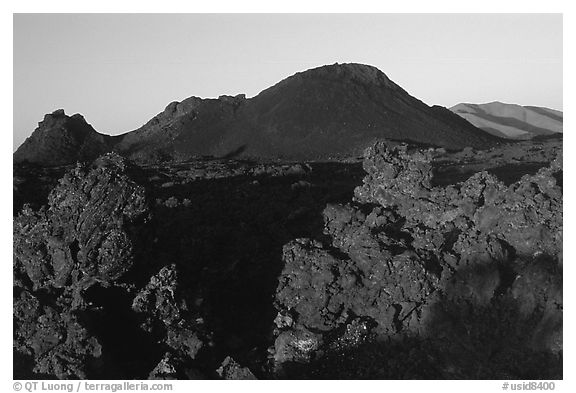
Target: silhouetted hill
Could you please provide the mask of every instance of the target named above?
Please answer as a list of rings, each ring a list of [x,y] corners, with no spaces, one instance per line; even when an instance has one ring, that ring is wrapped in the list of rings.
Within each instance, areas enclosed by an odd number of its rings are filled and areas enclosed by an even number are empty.
[[[253,98],[223,96],[218,99],[204,100],[193,96],[179,103],[171,103],[165,110],[139,129],[125,135],[117,148],[136,158],[178,159],[196,155],[237,156],[296,159],[315,159],[359,154],[376,139],[387,138],[450,148],[476,147],[485,148],[497,143],[497,139],[482,132],[446,109],[432,108],[411,96],[375,67],[357,64],[335,64],[298,73],[263,91]]]
[[[462,103],[455,106],[450,109],[476,126],[494,135],[512,139],[529,139],[539,135],[551,135],[563,132],[563,113],[552,109],[540,107],[528,106],[522,106],[514,104],[507,104],[499,102],[493,102],[485,104],[476,104]]]
[[[80,161],[88,161],[93,160],[102,154],[110,150],[113,143],[113,137],[101,134],[95,131],[91,125],[87,123],[82,115],[78,114],[67,116],[61,108],[50,114],[45,115],[44,119],[30,137],[27,138],[14,154],[13,158],[15,162],[27,162],[47,166],[63,165]]]
[[[36,162],[50,161],[49,157],[58,157],[58,162],[70,162],[79,158],[74,153],[84,140],[84,134],[93,143],[90,153],[112,149],[139,162],[178,161],[200,156],[269,158],[273,159],[310,160],[361,155],[362,151],[376,140],[383,138],[454,149],[468,147],[487,148],[499,143],[500,139],[478,129],[465,120],[442,107],[430,107],[409,94],[375,67],[358,64],[333,64],[298,73],[263,91],[255,97],[247,99],[244,95],[222,96],[217,99],[188,98],[180,102],[172,102],[164,110],[138,129],[108,140],[96,132],[78,134],[76,139],[63,134],[64,127],[47,125],[36,131],[33,140],[50,140],[49,144],[26,142],[15,155],[15,159],[25,157]]]

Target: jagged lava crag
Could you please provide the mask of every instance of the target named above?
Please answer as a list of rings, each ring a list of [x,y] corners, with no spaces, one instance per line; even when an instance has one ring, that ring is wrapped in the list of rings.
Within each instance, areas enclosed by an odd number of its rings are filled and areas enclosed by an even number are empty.
[[[64,165],[77,162],[91,161],[111,150],[114,143],[114,137],[98,133],[91,125],[87,123],[83,116],[79,114],[68,116],[61,109],[46,115],[32,135],[18,148],[13,157],[15,162],[28,162],[46,166]]]

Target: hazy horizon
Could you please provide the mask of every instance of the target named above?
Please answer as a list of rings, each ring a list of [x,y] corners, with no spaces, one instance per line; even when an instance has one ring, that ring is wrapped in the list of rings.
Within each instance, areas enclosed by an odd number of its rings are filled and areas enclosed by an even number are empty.
[[[249,98],[297,72],[332,63],[360,63],[375,66],[412,95],[430,105],[452,106],[462,102],[479,104],[496,101],[522,105],[540,106],[562,111],[562,14],[14,14],[14,116],[13,149],[17,148],[33,131],[46,113],[61,108],[68,114],[79,113],[99,132],[114,135],[137,129],[173,101],[180,101],[190,96],[213,98],[223,95],[246,94]]]

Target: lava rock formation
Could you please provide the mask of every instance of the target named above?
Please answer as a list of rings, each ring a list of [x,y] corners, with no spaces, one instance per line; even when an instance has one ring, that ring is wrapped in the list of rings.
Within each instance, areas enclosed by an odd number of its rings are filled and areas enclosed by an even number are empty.
[[[470,149],[448,154],[442,149],[428,149],[385,141],[367,148],[363,162],[281,163],[217,160],[139,167],[114,153],[69,168],[48,194],[44,194],[62,170],[24,166],[17,170],[19,201],[15,201],[14,234],[14,378],[173,379],[377,378],[382,379],[562,379],[562,166],[561,143],[515,144],[503,150],[477,152]],[[517,156],[531,159],[510,169]]]
[[[87,123],[82,115],[78,114],[68,116],[61,109],[46,115],[35,131],[16,151],[13,156],[14,162],[24,162],[46,166],[53,166],[71,164],[78,162],[90,162],[105,153],[111,151],[114,141],[114,137],[101,134],[94,130],[91,125]]]
[[[407,146],[391,147],[383,141],[366,150],[364,165],[367,175],[362,186],[356,188],[353,204],[328,206],[324,211],[326,242],[299,238],[284,247],[284,266],[276,293],[277,320],[277,339],[273,350],[276,366],[285,376],[321,378],[482,378],[561,378],[562,328],[562,193],[556,179],[561,173],[561,156],[549,166],[507,187],[491,174],[480,172],[461,183],[444,187],[432,187],[432,151],[409,150]],[[400,366],[417,361],[418,368]],[[352,341],[356,343],[352,347],[342,344]]]
[[[144,188],[131,180],[126,174],[127,166],[121,157],[111,154],[97,159],[91,168],[79,165],[63,177],[48,197],[48,206],[34,212],[26,206],[14,221],[14,347],[17,353],[32,357],[34,364],[34,374],[53,375],[59,378],[88,378],[87,367],[102,355],[101,343],[86,329],[86,313],[97,312],[85,295],[92,287],[113,287],[125,273],[131,269],[137,254],[143,250],[143,239],[140,230],[149,217]]]

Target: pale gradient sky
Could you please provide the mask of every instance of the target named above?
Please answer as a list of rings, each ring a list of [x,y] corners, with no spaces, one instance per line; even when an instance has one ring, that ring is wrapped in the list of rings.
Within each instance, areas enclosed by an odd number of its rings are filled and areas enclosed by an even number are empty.
[[[14,19],[14,120],[13,149],[17,148],[33,131],[44,114],[63,107],[67,114],[80,113],[101,133],[117,134],[136,129],[165,108],[168,103],[191,96],[210,98],[225,94],[245,93],[249,97],[297,72],[326,64],[353,62],[376,66],[411,94],[430,105],[436,104],[449,107],[461,102],[480,103],[497,101],[562,109],[562,16],[558,14],[138,14],[15,14]]]

